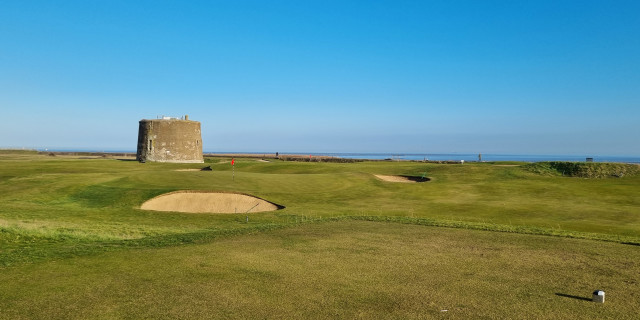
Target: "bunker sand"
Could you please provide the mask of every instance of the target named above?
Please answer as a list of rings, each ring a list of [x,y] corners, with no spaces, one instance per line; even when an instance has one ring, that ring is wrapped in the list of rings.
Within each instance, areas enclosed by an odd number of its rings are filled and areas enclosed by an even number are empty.
[[[373,175],[377,178],[387,182],[404,183],[412,183],[425,182],[431,180],[428,178],[406,176],[384,175]]]
[[[243,213],[248,212],[252,213],[278,210],[283,207],[262,199],[247,195],[232,193],[201,192],[187,191],[179,191],[161,195],[151,199],[142,204],[141,209],[145,210],[185,212],[194,213]]]

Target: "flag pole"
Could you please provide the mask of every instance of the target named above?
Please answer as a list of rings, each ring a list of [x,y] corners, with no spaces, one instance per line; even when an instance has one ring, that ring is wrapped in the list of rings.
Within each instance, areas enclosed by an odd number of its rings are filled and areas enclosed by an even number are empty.
[[[235,181],[235,160],[233,157],[231,161],[232,167],[232,178],[233,184]],[[237,212],[237,199],[238,197],[236,193],[235,199],[236,197],[236,201],[234,201],[234,207],[235,205],[234,212],[238,213]]]

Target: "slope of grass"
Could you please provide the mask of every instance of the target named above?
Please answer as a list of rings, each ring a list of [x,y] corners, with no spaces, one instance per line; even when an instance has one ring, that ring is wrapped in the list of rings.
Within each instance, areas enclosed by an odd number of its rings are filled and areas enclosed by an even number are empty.
[[[525,166],[527,170],[540,174],[569,176],[573,177],[592,178],[609,178],[613,177],[618,178],[626,176],[635,176],[640,174],[640,166],[635,164],[613,163],[599,163],[577,162],[556,162],[544,162],[532,163]]]

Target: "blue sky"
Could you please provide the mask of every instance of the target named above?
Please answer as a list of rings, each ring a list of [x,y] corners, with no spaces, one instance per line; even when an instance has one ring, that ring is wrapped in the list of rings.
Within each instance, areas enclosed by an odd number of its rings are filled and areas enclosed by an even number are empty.
[[[202,123],[203,143],[205,151],[306,152],[373,152],[640,155],[640,1],[129,1],[49,1],[9,0],[0,2],[0,147],[112,150],[136,150],[138,120],[162,115],[179,116],[186,114]]]

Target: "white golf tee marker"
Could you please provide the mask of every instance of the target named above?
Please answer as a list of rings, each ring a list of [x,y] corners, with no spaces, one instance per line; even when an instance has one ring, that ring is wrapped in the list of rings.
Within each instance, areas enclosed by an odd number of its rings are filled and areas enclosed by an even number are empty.
[[[595,302],[600,303],[604,303],[605,299],[605,292],[601,290],[597,290],[593,292],[593,296],[592,301]]]

